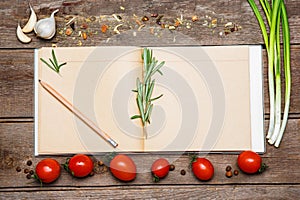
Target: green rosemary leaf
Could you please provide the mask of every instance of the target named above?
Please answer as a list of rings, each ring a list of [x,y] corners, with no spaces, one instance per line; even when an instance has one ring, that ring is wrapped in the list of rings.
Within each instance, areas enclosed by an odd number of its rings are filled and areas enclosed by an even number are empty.
[[[65,62],[61,64],[58,66],[60,68],[68,63]]]
[[[139,107],[141,117],[144,124],[145,120],[144,109],[143,104],[141,98],[140,99],[138,95],[137,99],[138,109]]]
[[[57,65],[58,67],[58,64],[54,50],[53,48],[52,50],[52,57],[56,67]]]
[[[56,69],[52,67],[49,63],[42,58],[39,59],[50,68],[55,71],[56,71]]]
[[[129,119],[134,119],[141,118],[141,116],[139,115],[135,115],[133,116]]]
[[[162,94],[154,98],[150,99],[151,102],[156,100],[162,97],[164,95]]]
[[[159,69],[160,71],[160,68],[166,63],[164,61],[162,62],[157,66],[155,68],[151,73],[152,73],[151,76],[153,76]]]
[[[49,60],[55,69],[56,72],[60,72],[59,71],[58,65],[57,67],[54,62],[50,57]]]
[[[145,121],[150,121],[147,119],[149,119],[153,108],[153,104],[150,104],[147,109],[145,115]]]

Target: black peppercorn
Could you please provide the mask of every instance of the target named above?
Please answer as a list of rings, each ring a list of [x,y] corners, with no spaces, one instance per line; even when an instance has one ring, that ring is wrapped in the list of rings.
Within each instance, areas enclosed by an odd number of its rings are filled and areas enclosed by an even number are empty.
[[[16,166],[16,171],[19,172],[22,170],[20,166],[18,166],[17,168]]]
[[[186,173],[186,172],[183,168],[180,172],[181,175],[185,175]]]
[[[169,167],[170,172],[171,171],[175,170],[175,165],[171,164]]]
[[[230,172],[232,168],[229,164],[226,168],[227,173],[229,170]]]
[[[30,160],[28,160],[27,163],[28,166],[31,166],[32,165],[32,161]]]

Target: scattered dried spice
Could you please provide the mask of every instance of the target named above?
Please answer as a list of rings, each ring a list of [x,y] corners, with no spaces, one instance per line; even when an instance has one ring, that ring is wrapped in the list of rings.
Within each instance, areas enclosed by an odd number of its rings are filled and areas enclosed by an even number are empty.
[[[66,35],[69,36],[73,33],[73,32],[72,28],[67,28],[65,32]]]
[[[90,18],[89,16],[90,21],[95,21],[96,19],[96,17],[95,16],[91,16]]]
[[[153,13],[152,12],[151,17],[155,18],[159,16],[158,15],[157,13]]]
[[[103,166],[104,164],[105,163],[101,160],[99,160],[98,163],[99,166]]]
[[[30,160],[29,160],[25,163],[29,166],[33,165],[32,164],[32,161]]]
[[[29,169],[25,168],[27,169],[24,169],[24,173],[27,174],[29,173]]]
[[[226,168],[226,171],[231,171],[232,169],[232,168],[229,164]]]
[[[33,169],[32,171],[31,169],[29,172],[30,175],[33,175],[34,173]]]
[[[27,179],[31,179],[32,177],[32,175],[31,174],[27,174],[26,177]]]
[[[231,171],[226,171],[226,174],[225,174],[227,178],[231,178],[232,176],[232,171],[230,170]]]
[[[104,25],[101,26],[101,31],[102,33],[106,33],[108,29],[108,26],[104,24]]]
[[[22,172],[20,171],[22,170],[20,166],[18,166],[17,168],[16,166],[16,171],[18,172]]]
[[[157,18],[156,23],[156,24],[161,25],[162,25],[161,19],[163,18],[163,15],[161,15]]]
[[[239,170],[234,170],[234,172],[233,172],[236,177],[239,173]]]
[[[149,18],[147,16],[143,16],[145,17],[142,17],[142,21],[145,21],[143,22],[148,21],[149,21]]]
[[[83,23],[80,27],[82,29],[87,29],[88,28],[88,24],[87,23]]]
[[[85,41],[87,38],[87,33],[86,32],[82,32],[81,35],[81,36]]]
[[[174,171],[175,169],[175,165],[173,164],[172,163],[169,167],[170,172],[171,171]]]
[[[225,24],[224,27],[224,34],[227,35],[233,32],[235,32],[242,29],[242,28],[241,26],[237,24],[232,22],[229,22]]]
[[[194,15],[193,17],[192,15],[192,21],[194,22],[199,20],[198,16]]]

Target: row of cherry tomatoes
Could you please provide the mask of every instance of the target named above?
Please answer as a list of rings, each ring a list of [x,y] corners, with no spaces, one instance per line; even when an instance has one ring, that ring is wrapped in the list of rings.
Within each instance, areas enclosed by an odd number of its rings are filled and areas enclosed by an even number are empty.
[[[109,164],[109,168],[112,175],[118,179],[122,181],[127,182],[131,181],[135,179],[137,174],[137,169],[135,164],[133,160],[128,156],[124,154],[118,154],[112,158]],[[68,172],[75,177],[85,177],[92,173],[94,166],[92,159],[88,156],[83,154],[77,154],[66,161],[63,165]],[[36,165],[35,176],[40,182],[45,183],[50,183],[56,180],[60,176],[61,172],[61,167],[59,163],[55,159],[47,158],[42,160]],[[257,153],[250,151],[244,151],[238,156],[237,163],[240,169],[241,170],[246,173],[251,174],[260,172],[265,166],[261,158]],[[199,180],[203,181],[207,181],[213,178],[214,174],[214,166],[208,159],[199,157],[193,157],[191,164],[191,168],[193,173]],[[168,161],[164,158],[159,158],[152,163],[151,170],[155,182],[167,176],[170,170],[170,165]]]

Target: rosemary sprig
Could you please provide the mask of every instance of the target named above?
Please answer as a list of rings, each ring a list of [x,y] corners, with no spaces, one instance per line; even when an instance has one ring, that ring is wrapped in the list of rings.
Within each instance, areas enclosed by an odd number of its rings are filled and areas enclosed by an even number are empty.
[[[53,59],[49,58],[50,63],[49,63],[45,60],[42,58],[39,59],[50,68],[56,72],[59,73],[60,71],[60,69],[62,66],[67,64],[66,62],[59,64],[58,63],[54,50],[53,48],[52,51],[52,58]]]
[[[137,115],[132,116],[131,119],[141,119],[144,128],[148,122],[150,125],[150,118],[153,108],[153,104],[152,102],[162,97],[164,95],[162,94],[156,97],[152,98],[152,94],[154,89],[155,83],[155,79],[152,79],[153,75],[157,73],[161,74],[162,76],[161,68],[165,63],[164,61],[158,64],[158,62],[152,55],[152,50],[145,48],[144,49],[142,54],[143,64],[143,74],[142,79],[141,81],[138,77],[136,80],[136,85],[137,89],[132,91],[137,93],[136,101],[139,110],[139,114]]]

